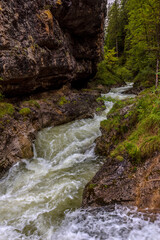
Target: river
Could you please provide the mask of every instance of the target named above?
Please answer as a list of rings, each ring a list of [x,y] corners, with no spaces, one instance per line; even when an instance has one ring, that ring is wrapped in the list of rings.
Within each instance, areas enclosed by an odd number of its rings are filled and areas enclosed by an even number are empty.
[[[120,206],[116,206],[113,211],[109,208],[87,209],[81,209],[82,193],[85,185],[94,175],[102,164],[104,159],[94,154],[95,139],[101,134],[99,128],[100,122],[105,119],[108,112],[113,106],[113,102],[105,101],[106,109],[103,113],[95,115],[93,119],[87,119],[79,120],[66,124],[52,128],[46,128],[39,133],[34,144],[34,158],[30,160],[23,160],[11,168],[9,172],[0,182],[0,240],[160,240],[160,215],[154,216],[154,222],[152,214],[147,215],[139,212],[134,208],[129,208]],[[134,96],[123,94],[123,91],[133,87],[129,85],[124,87],[113,89],[104,96],[109,97],[123,99],[127,97],[134,97]]]

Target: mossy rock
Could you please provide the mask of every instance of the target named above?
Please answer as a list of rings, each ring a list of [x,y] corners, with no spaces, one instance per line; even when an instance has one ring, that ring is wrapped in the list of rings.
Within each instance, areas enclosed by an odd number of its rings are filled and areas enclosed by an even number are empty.
[[[21,115],[26,116],[30,114],[31,113],[31,109],[29,108],[22,108],[19,112]]]
[[[65,96],[62,96],[59,101],[58,104],[60,106],[64,106],[62,105],[66,104],[71,102],[67,100]]]
[[[0,118],[4,117],[6,115],[13,115],[13,114],[15,111],[14,106],[11,104],[3,102],[0,102]]]

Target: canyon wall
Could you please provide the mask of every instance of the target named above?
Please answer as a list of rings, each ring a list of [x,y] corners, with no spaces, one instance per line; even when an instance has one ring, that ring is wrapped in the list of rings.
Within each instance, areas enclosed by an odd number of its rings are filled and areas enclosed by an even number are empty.
[[[83,85],[89,78],[93,77],[96,72],[96,65],[101,58],[103,53],[104,24],[106,11],[106,4],[107,0],[32,0],[26,1],[14,0],[0,0],[0,79],[1,91],[8,97],[15,95],[29,94],[30,92],[60,88],[63,84],[70,83],[77,88]]]

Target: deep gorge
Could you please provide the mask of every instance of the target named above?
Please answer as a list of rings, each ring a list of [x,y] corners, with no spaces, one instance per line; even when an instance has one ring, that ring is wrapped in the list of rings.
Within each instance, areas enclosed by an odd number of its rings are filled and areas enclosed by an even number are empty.
[[[159,35],[157,30],[160,25],[158,0],[115,0],[113,4],[107,6],[107,0],[56,0],[10,1],[0,0],[0,7],[0,240],[73,240],[159,240],[160,232],[160,125],[160,88],[158,83],[159,69]],[[156,14],[152,14],[153,8]]]

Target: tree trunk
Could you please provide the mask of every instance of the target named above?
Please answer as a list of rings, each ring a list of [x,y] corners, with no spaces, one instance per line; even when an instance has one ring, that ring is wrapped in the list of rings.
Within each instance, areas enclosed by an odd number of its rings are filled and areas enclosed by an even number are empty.
[[[156,71],[156,84],[155,85],[156,89],[157,89],[159,81],[158,77],[159,67],[159,58],[157,58],[157,62]]]

